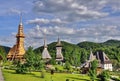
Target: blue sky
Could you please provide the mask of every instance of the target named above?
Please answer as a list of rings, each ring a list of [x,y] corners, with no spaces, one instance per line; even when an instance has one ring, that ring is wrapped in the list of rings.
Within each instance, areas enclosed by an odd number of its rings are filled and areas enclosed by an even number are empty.
[[[17,32],[18,28],[18,25],[20,21],[20,14],[22,11],[22,19],[24,27],[24,32],[26,36],[25,41],[25,45],[26,47],[30,46],[37,47],[43,45],[43,38],[46,33],[47,38],[47,42],[49,43],[57,40],[58,35],[60,36],[61,40],[70,42],[75,44],[84,41],[103,42],[110,39],[115,39],[120,40],[120,0],[0,0],[0,44],[5,46],[9,46],[11,47],[15,44],[16,40],[15,36]]]

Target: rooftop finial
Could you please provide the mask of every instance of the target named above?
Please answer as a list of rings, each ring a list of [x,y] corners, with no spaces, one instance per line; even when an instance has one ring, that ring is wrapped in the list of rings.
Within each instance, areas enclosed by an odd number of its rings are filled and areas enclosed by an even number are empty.
[[[22,11],[20,14],[20,25],[22,25]]]
[[[44,48],[48,47],[47,46],[46,41],[46,35],[44,35]]]
[[[56,46],[61,46],[61,42],[58,34],[58,38]]]
[[[58,42],[60,42],[60,39],[58,34]]]

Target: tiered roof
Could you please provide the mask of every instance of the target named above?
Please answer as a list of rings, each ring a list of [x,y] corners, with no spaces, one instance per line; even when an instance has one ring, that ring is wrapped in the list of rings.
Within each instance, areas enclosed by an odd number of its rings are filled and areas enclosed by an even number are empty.
[[[23,57],[25,53],[24,42],[25,35],[24,34],[23,29],[22,18],[21,16],[20,21],[18,28],[18,32],[16,36],[17,40],[16,39],[16,44],[11,48],[7,56],[7,59],[12,60],[17,59],[21,59],[19,60],[24,59]]]
[[[63,60],[63,56],[61,51],[62,49],[62,45],[60,40],[58,36],[58,40],[56,46],[56,51],[57,49],[56,54],[56,60],[58,61],[62,61]]]

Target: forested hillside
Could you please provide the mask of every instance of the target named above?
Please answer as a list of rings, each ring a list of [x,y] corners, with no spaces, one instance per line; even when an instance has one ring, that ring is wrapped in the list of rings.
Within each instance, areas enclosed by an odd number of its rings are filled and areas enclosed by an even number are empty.
[[[86,61],[88,59],[90,52],[91,49],[93,52],[93,53],[100,50],[104,51],[111,60],[113,63],[114,67],[120,67],[120,62],[119,64],[120,60],[120,41],[116,40],[108,40],[108,41],[101,43],[88,42],[86,41],[87,42],[82,42],[75,45],[76,44],[72,44],[67,42],[62,41],[62,45],[63,47],[62,52],[65,60],[70,62],[70,64],[78,66],[82,63]],[[50,53],[52,57],[52,61],[50,62],[55,63],[54,60],[55,62],[56,47],[55,49],[56,43],[57,42],[52,42],[54,43],[48,44],[48,50]],[[43,45],[42,47],[40,47],[36,49],[35,50],[36,53],[41,55],[43,49]]]
[[[75,62],[74,60],[78,61],[77,62],[76,61],[76,65],[80,65],[80,62],[85,61],[86,58],[87,60],[87,55],[85,54],[88,54],[83,52],[86,52],[85,49],[81,48],[78,46],[77,45],[62,41],[62,47],[63,45],[62,52],[65,60],[70,62],[71,64],[75,64],[74,62]],[[55,61],[56,47],[56,42],[54,42],[48,45],[48,50],[50,53],[52,57],[52,63],[56,63],[53,61]],[[37,54],[41,54],[43,49],[43,45],[42,47],[38,47],[40,48],[35,49],[35,51]],[[83,59],[85,59],[81,61],[81,59],[79,58],[84,57]]]
[[[62,53],[64,57],[64,60],[69,62],[72,65],[78,66],[83,63],[88,59],[90,52],[90,50],[94,52],[93,53],[100,50],[104,51],[111,60],[113,62],[113,66],[116,68],[120,67],[120,41],[116,40],[108,40],[108,41],[101,43],[87,42],[89,41],[82,42],[77,44],[73,44],[63,41],[62,42]],[[49,51],[52,58],[51,63],[54,64],[55,64],[56,48],[56,42],[55,42],[48,44],[48,51]],[[10,49],[9,47],[1,46],[0,47],[0,53],[2,54],[6,54],[4,55],[8,54],[8,53]],[[34,48],[35,53],[41,55],[41,54],[43,50],[43,46],[40,47],[35,49]]]
[[[120,41],[118,40],[109,40],[105,42],[102,44],[109,46],[113,46],[117,47],[120,46]]]
[[[4,46],[0,46],[0,52],[4,52],[5,54],[9,54],[8,53],[10,49],[10,47]]]
[[[3,61],[6,61],[7,57],[6,59],[6,56],[8,53],[10,49],[10,47],[2,46],[0,46],[0,57],[2,57]]]

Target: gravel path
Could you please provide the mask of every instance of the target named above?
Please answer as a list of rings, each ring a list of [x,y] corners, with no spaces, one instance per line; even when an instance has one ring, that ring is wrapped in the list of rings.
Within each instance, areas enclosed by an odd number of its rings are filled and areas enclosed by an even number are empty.
[[[4,81],[4,79],[2,74],[1,67],[0,68],[0,81]]]

